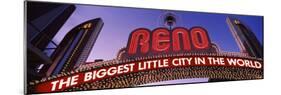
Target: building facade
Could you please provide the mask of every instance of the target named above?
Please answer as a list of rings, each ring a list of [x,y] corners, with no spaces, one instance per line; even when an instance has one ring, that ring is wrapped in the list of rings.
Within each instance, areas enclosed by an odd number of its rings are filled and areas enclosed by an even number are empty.
[[[52,64],[52,59],[43,51],[48,49],[47,46],[50,43],[54,44],[56,47],[56,43],[52,41],[53,38],[64,24],[68,18],[69,18],[76,8],[74,5],[70,4],[51,4],[39,2],[26,2],[26,7],[25,5],[26,10],[28,10],[26,14],[24,15],[28,18],[25,19],[26,31],[26,42],[27,64],[28,64],[26,68],[27,70],[27,80],[30,80],[39,79],[46,76],[46,70],[47,72],[49,66]]]
[[[47,72],[47,76],[59,74],[62,72],[65,72],[73,70],[80,65],[84,63],[85,63],[98,36],[104,24],[101,18],[95,18],[97,19],[90,20],[83,23],[75,27],[69,32],[66,35],[58,46],[56,50],[52,53],[51,58],[54,61]]]
[[[234,18],[228,17],[226,20],[227,23],[233,36],[235,39],[236,43],[237,43],[241,53],[246,53],[250,56],[259,58],[263,58],[263,50],[262,46],[258,40],[256,36],[244,23],[239,20]]]

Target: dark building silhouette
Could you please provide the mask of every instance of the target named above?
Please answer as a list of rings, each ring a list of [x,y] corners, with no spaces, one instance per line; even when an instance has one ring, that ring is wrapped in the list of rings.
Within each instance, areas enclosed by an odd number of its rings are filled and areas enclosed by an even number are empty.
[[[49,56],[44,53],[44,49],[45,50],[49,48],[46,48],[49,43],[56,45],[57,44],[52,41],[53,38],[62,26],[74,11],[75,10],[75,6],[70,4],[59,4],[39,2],[25,2],[26,18],[25,20],[26,24],[26,43],[27,51],[26,49],[27,56],[26,60],[28,65],[27,64],[26,70],[27,68],[27,80],[41,79],[41,78],[46,76],[46,72],[51,64],[52,60]]]
[[[258,40],[253,32],[243,23],[240,20],[228,17],[226,20],[227,23],[231,31],[231,32],[235,39],[238,45],[241,52],[246,53],[250,56],[259,58],[263,58],[263,48],[259,41]]]
[[[104,24],[101,18],[97,18],[97,19],[90,20],[83,23],[75,27],[69,32],[66,35],[60,43],[57,48],[53,53],[50,58],[54,61],[53,62],[47,73],[47,76],[52,75],[60,74],[61,72],[65,72],[70,71],[82,64],[85,63],[96,40]]]
[[[73,12],[75,10],[75,6],[74,5],[58,4],[53,4],[37,2],[28,2],[27,5],[27,22],[29,29],[27,37],[33,45],[43,51],[49,43],[51,39],[55,36],[58,31],[70,16]]]

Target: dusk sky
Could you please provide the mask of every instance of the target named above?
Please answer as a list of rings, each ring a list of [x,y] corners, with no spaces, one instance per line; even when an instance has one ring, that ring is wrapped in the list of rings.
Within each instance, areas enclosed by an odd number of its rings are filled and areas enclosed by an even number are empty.
[[[126,46],[128,41],[129,35],[134,29],[141,28],[147,28],[151,30],[159,27],[163,27],[161,15],[166,14],[164,13],[169,12],[165,10],[160,10],[140,9],[132,8],[110,7],[99,6],[83,5],[76,5],[76,9],[74,12],[60,30],[53,40],[58,43],[62,40],[66,33],[70,31],[74,27],[79,24],[88,20],[100,17],[103,21],[104,25],[102,29],[87,61],[90,62],[96,59],[101,59],[108,60],[116,58],[117,53],[121,48]],[[262,45],[263,36],[263,22],[262,17],[258,16],[233,15],[229,14],[219,14],[205,13],[184,11],[168,11],[174,13],[178,19],[177,26],[182,27],[189,29],[195,26],[200,26],[206,29],[209,35],[212,42],[217,44],[223,52],[224,51],[239,52],[239,49],[230,31],[226,22],[226,17],[228,16],[240,19],[243,22],[253,31]]]
[[[98,18],[102,18],[104,25],[88,58],[87,62],[92,62],[96,59],[101,59],[108,60],[116,58],[117,52],[122,48],[126,46],[128,41],[129,35],[132,31],[138,28],[146,28],[152,30],[159,27],[163,27],[163,18],[161,18],[165,13],[170,12],[174,13],[177,17],[177,21],[176,26],[180,27],[184,27],[189,29],[195,26],[199,26],[204,28],[207,30],[212,43],[216,43],[222,51],[239,52],[239,49],[232,35],[226,22],[226,18],[229,16],[232,17],[237,18],[247,25],[255,34],[262,45],[263,36],[263,21],[262,17],[258,16],[233,15],[229,14],[220,14],[206,13],[183,11],[173,11],[161,10],[141,9],[133,8],[111,7],[98,6],[84,5],[76,5],[76,9],[74,12],[60,30],[53,40],[57,43],[61,41],[68,31],[83,22],[93,19]],[[204,82],[208,82],[208,78],[195,78],[193,79],[185,79],[168,81],[164,81],[155,83],[147,84],[145,85],[151,85],[170,84],[181,83]]]

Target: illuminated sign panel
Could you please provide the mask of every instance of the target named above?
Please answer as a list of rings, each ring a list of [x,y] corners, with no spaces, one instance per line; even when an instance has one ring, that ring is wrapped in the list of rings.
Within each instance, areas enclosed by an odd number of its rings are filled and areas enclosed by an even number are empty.
[[[190,33],[186,28],[176,28],[171,31],[171,34],[168,29],[164,28],[158,28],[154,30],[151,32],[147,29],[138,29],[132,32],[130,41],[129,42],[128,50],[128,54],[133,54],[137,53],[137,48],[139,47],[140,48],[140,52],[141,54],[145,54],[149,52],[155,52],[155,53],[159,52],[178,51],[182,50],[186,51],[199,50],[208,49],[210,46],[210,41],[208,37],[207,32],[205,29],[198,27],[190,29]]]
[[[233,80],[240,80],[263,79],[263,16],[258,16],[208,13],[181,11],[146,9],[115,7],[105,6],[74,4],[70,4],[27,1],[25,6],[27,14],[26,19],[26,33],[28,36],[26,39],[26,54],[27,58],[26,67],[26,90],[28,94],[92,90],[149,86],[172,84],[215,82]]]

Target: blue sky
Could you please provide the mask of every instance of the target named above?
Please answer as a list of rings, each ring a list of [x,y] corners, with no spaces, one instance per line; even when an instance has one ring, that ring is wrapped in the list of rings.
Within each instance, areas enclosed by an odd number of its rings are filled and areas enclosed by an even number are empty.
[[[76,5],[77,8],[60,30],[53,40],[58,43],[59,43],[67,32],[77,25],[85,21],[99,17],[103,19],[104,25],[96,42],[93,48],[87,61],[90,62],[96,59],[102,59],[107,60],[115,58],[119,49],[126,46],[128,41],[129,35],[134,29],[141,28],[147,28],[151,30],[159,27],[163,27],[163,24],[161,24],[161,15],[165,14],[168,10],[159,10],[141,9],[133,8],[111,7],[100,6],[82,5]],[[177,26],[181,27],[185,27],[189,29],[195,26],[200,26],[206,29],[210,37],[211,41],[215,43],[224,51],[239,52],[238,47],[229,29],[226,22],[226,17],[228,16],[240,19],[243,22],[254,32],[258,39],[263,45],[263,35],[263,20],[261,16],[253,16],[239,15],[225,14],[203,13],[198,12],[180,11],[168,11],[174,13],[178,19]]]

